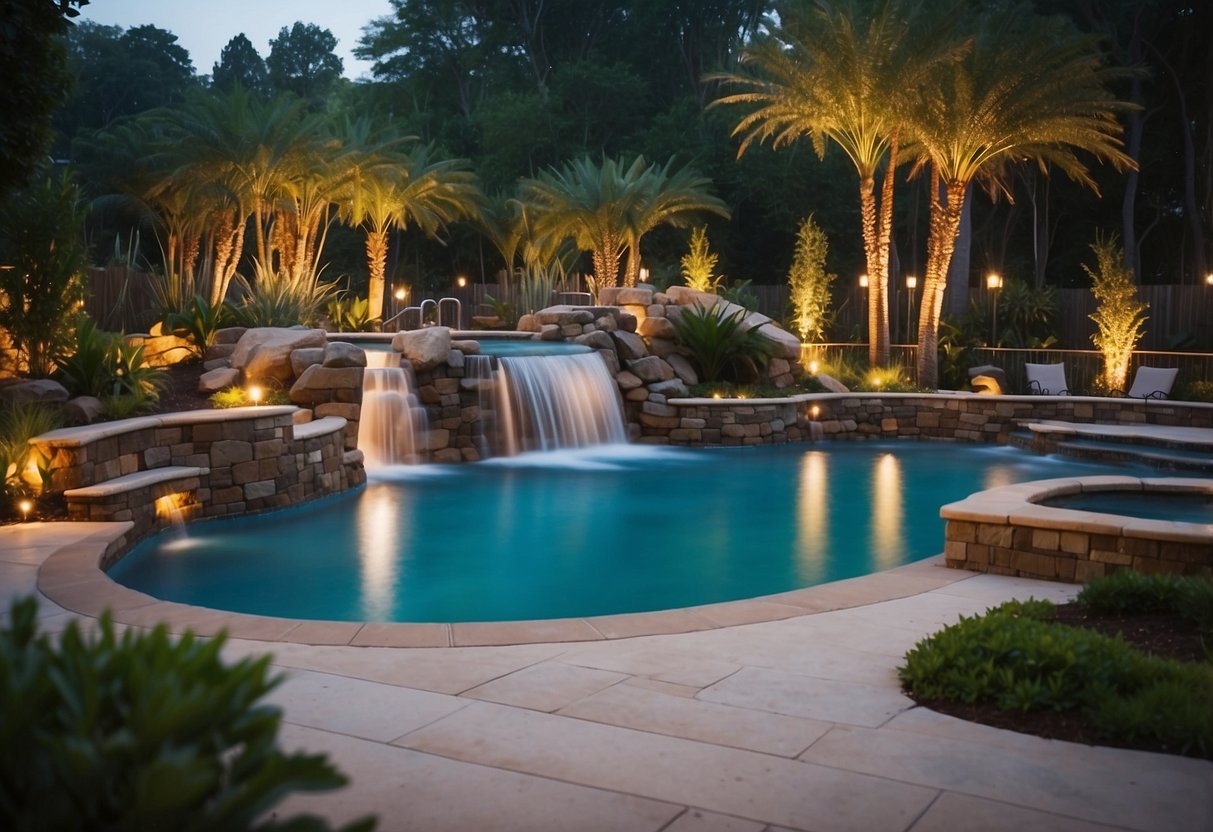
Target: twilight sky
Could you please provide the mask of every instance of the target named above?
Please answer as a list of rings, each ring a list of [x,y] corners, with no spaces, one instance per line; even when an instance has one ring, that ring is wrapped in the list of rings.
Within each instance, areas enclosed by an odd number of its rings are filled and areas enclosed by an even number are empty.
[[[179,43],[189,52],[196,72],[209,75],[224,45],[235,35],[243,32],[264,59],[269,53],[269,40],[277,36],[280,29],[297,21],[316,24],[331,31],[338,40],[336,53],[343,61],[345,76],[354,79],[370,75],[370,62],[355,61],[352,51],[361,35],[361,30],[370,20],[391,14],[390,0],[92,0],[81,11],[80,19],[127,28],[148,23],[175,33]]]

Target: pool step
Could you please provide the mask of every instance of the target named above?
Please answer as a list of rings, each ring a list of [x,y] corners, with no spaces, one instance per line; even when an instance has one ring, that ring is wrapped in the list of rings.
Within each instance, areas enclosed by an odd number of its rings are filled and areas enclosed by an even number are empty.
[[[1207,429],[1144,425],[1129,426],[1070,423],[1044,420],[1026,421],[1021,422],[1022,429],[1009,434],[1008,443],[1040,453],[1054,453],[1090,460],[1136,463],[1166,470],[1206,472],[1213,472],[1213,430]]]

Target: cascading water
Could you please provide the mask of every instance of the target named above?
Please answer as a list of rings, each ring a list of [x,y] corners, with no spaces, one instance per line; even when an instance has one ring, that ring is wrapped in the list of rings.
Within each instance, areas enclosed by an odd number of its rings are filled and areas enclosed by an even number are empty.
[[[364,453],[367,468],[420,462],[424,457],[428,427],[425,409],[418,401],[411,378],[411,370],[400,366],[400,354],[392,352],[373,352],[367,351],[368,364],[364,372],[361,409],[358,434],[358,446]]]
[[[627,436],[617,385],[600,356],[589,351],[583,354],[500,357],[497,376],[491,386],[495,419],[495,449],[499,454],[513,455],[526,451],[542,451],[626,442]]]

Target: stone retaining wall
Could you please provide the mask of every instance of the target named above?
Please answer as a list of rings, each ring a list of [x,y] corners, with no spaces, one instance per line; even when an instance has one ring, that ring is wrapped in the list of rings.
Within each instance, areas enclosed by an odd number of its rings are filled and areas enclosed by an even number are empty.
[[[945,559],[947,566],[981,572],[1067,582],[1082,583],[1124,568],[1144,573],[1169,572],[1184,575],[1208,575],[1213,573],[1213,538],[1206,525],[1111,515],[1040,505],[1036,502],[1055,496],[1103,491],[1211,493],[1213,480],[1100,476],[1075,479],[1037,481],[988,490],[941,508],[940,514],[945,520]]]
[[[137,512],[132,502],[147,501],[150,493],[135,474],[178,466],[199,469],[198,480],[180,488],[185,504],[197,503],[193,516],[210,517],[250,513],[291,505],[358,486],[366,481],[360,453],[345,451],[344,420],[333,417],[296,426],[297,407],[281,406],[183,412],[116,421],[93,426],[56,430],[31,440],[37,458],[51,469],[50,492],[79,491],[75,518],[131,520]],[[131,487],[94,488],[126,478]],[[164,496],[164,488],[156,487],[154,497]],[[104,506],[94,510],[88,504]]]

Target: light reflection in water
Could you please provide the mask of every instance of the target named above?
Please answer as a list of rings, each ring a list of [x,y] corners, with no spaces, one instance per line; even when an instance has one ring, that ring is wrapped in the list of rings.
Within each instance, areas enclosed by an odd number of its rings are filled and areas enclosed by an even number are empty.
[[[824,570],[829,531],[829,494],[828,479],[829,475],[828,454],[817,451],[804,453],[799,470],[797,501],[798,511],[797,536],[797,571],[802,581],[815,582],[820,580]]]
[[[891,453],[884,453],[873,468],[872,492],[873,497],[871,542],[873,561],[877,568],[884,569],[901,563],[903,544],[903,475],[898,457]]]
[[[357,532],[363,619],[371,621],[393,621],[397,585],[401,579],[399,553],[410,544],[405,536],[410,517],[408,489],[371,488],[367,490],[358,504]]]
[[[983,479],[982,490],[988,490],[994,488],[1010,485],[1020,481],[1022,479],[1015,476],[1013,469],[1009,466],[1003,466],[992,466],[987,470]]]

